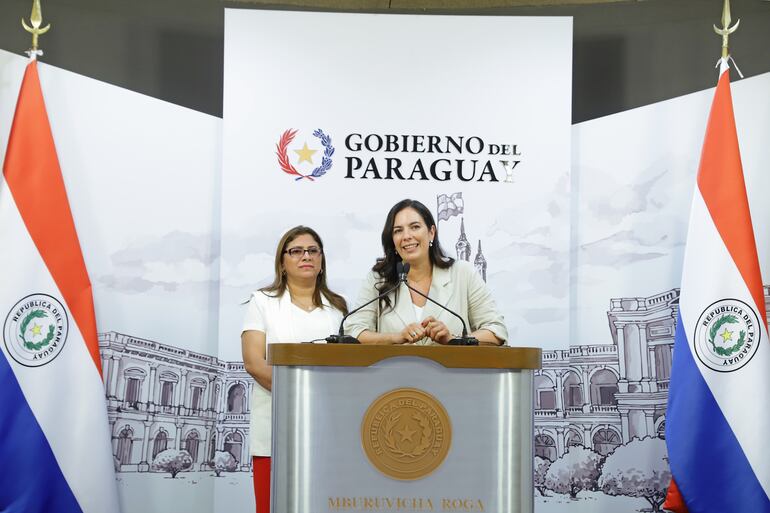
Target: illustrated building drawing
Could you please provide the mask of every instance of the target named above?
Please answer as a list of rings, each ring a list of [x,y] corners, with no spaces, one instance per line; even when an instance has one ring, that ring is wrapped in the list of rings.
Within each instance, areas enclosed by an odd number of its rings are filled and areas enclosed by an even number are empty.
[[[535,454],[554,461],[571,445],[584,445],[604,455],[634,438],[665,437],[665,413],[680,290],[673,289],[653,296],[611,299],[607,317],[611,343],[575,345],[566,350],[543,351],[543,368],[535,374]],[[256,384],[246,372],[242,362],[226,362],[212,356],[116,332],[106,332],[99,335],[113,450],[119,470],[123,472],[149,472],[154,456],[166,449],[185,449],[192,455],[195,470],[208,470],[215,451],[227,451],[233,455],[242,471],[249,470],[249,393]],[[764,286],[766,304],[770,305],[770,287]]]

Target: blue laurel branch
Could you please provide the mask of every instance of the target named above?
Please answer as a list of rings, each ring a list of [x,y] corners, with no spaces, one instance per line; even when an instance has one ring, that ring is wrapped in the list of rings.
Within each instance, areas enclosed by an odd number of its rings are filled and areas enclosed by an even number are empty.
[[[320,129],[316,129],[313,133],[315,137],[319,138],[324,148],[324,154],[322,158],[321,165],[315,168],[311,174],[314,177],[319,177],[324,175],[332,166],[332,159],[335,149],[332,145],[331,137],[327,135]]]

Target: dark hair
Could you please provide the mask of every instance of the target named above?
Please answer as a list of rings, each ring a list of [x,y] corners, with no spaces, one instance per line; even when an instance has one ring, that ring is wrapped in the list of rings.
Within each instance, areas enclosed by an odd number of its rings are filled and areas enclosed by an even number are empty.
[[[330,290],[326,282],[326,261],[323,249],[323,242],[317,232],[308,227],[300,225],[292,228],[285,233],[281,238],[276,249],[274,269],[275,273],[274,281],[269,285],[258,290],[267,293],[274,293],[271,297],[281,297],[287,291],[287,281],[286,276],[282,270],[282,258],[288,244],[301,235],[310,235],[317,243],[321,251],[321,272],[317,275],[313,299],[313,304],[317,307],[323,307],[321,295],[325,296],[330,304],[345,314],[348,312],[347,303],[342,296]]]
[[[424,204],[416,200],[404,199],[395,204],[388,213],[381,236],[381,240],[384,253],[384,257],[378,258],[371,270],[379,274],[381,279],[376,286],[379,294],[396,284],[398,280],[396,265],[401,259],[396,250],[393,240],[393,231],[396,214],[407,208],[411,208],[418,212],[429,230],[433,227],[435,231],[433,243],[428,252],[429,258],[432,265],[443,269],[449,268],[454,263],[454,259],[445,255],[440,244],[438,230],[432,214]],[[393,308],[390,300],[387,296],[380,302],[385,304],[385,308]],[[398,289],[396,289],[396,299],[398,293]]]

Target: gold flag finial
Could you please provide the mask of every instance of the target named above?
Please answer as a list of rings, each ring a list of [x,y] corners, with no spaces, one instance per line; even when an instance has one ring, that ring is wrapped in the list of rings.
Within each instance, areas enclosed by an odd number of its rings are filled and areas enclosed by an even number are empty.
[[[42,22],[42,18],[40,0],[33,0],[33,4],[30,19],[31,27],[27,25],[23,17],[21,21],[23,28],[32,35],[32,47],[29,52],[31,56],[33,54],[38,55],[43,53],[38,48],[38,37],[47,32],[50,28],[50,23],[41,29]]]
[[[721,29],[714,25],[713,27],[716,33],[722,36],[722,58],[726,59],[729,54],[729,44],[728,46],[729,34],[733,33],[738,27],[740,22],[739,18],[734,26],[730,27],[731,20],[730,5],[729,0],[724,0],[722,16],[722,27]]]

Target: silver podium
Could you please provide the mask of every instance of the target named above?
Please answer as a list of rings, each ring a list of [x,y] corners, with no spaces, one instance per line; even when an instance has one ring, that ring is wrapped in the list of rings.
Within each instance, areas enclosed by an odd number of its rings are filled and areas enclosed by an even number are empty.
[[[272,513],[471,511],[503,513],[532,513],[534,508],[533,479],[533,371],[541,367],[541,350],[536,348],[419,346],[393,346],[270,344],[268,359],[273,368]]]

